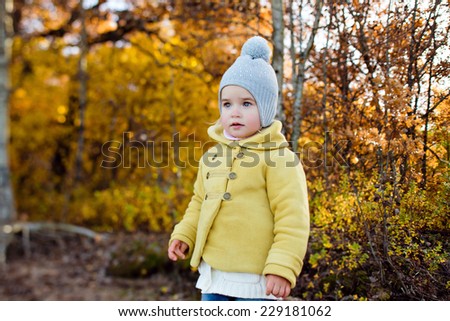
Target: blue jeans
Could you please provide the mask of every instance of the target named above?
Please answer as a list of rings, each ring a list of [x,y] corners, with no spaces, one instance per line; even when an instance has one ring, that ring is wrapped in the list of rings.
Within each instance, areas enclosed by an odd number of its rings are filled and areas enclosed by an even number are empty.
[[[273,300],[260,298],[254,299],[239,298],[223,295],[219,294],[205,293],[207,294],[202,294],[201,300],[204,301],[271,301]]]

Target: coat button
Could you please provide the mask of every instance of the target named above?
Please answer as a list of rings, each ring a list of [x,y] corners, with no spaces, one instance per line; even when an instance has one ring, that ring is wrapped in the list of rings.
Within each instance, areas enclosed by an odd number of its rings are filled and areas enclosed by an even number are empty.
[[[209,171],[206,175],[206,179],[209,179],[210,175]]]
[[[231,194],[227,192],[223,194],[223,199],[226,200],[230,200],[231,198]]]
[[[235,172],[231,172],[231,174],[230,172],[228,176],[229,178],[229,179],[233,180],[237,178],[237,174]]]
[[[244,157],[244,153],[242,152],[240,152],[235,156],[240,159]]]

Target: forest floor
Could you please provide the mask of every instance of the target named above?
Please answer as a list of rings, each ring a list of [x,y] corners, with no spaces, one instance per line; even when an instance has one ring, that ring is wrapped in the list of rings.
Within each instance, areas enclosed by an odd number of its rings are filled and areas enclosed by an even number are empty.
[[[159,233],[127,233],[107,234],[100,238],[94,238],[67,232],[46,230],[32,232],[28,239],[19,233],[15,235],[7,250],[7,263],[0,266],[0,301],[13,300],[27,301],[34,300],[79,301],[181,301],[199,300],[200,295],[195,286],[197,275],[189,269],[188,262],[174,263],[167,259],[168,234]],[[448,290],[433,287],[429,292],[435,296],[424,296],[424,299],[448,300]],[[304,289],[311,280],[306,271],[298,281]],[[415,300],[420,298],[404,297],[392,294],[391,300]],[[294,291],[288,300],[298,300],[301,294]],[[372,295],[369,299],[381,299]],[[398,295],[399,290],[393,287]]]
[[[199,295],[195,287],[195,274],[187,269],[181,270],[175,264],[165,261],[163,270],[147,271],[143,277],[120,277],[111,275],[108,271],[117,252],[121,249],[126,249],[129,244],[146,244],[166,244],[167,235],[125,234],[109,235],[104,240],[95,240],[83,236],[40,233],[30,235],[28,251],[24,250],[25,246],[22,237],[16,236],[7,251],[7,264],[0,268],[0,300],[72,300],[91,301],[106,300],[111,301],[134,300],[197,300]],[[166,247],[161,245],[162,250]]]

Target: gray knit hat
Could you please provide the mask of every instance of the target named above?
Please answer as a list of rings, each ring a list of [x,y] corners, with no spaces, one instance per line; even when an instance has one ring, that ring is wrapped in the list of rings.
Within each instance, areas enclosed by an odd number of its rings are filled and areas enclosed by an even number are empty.
[[[275,71],[269,63],[271,52],[266,40],[258,35],[247,40],[242,47],[241,54],[234,63],[224,74],[220,82],[219,95],[219,106],[221,112],[221,94],[223,87],[231,85],[236,85],[244,88],[251,93],[256,101],[259,110],[261,126],[266,127],[270,126],[273,122],[276,114],[278,94],[278,86]]]

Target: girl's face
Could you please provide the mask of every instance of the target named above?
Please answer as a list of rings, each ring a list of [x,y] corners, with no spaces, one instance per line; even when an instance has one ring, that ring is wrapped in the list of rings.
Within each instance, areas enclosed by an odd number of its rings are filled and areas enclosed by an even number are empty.
[[[223,88],[221,95],[221,118],[220,118],[222,125],[228,134],[241,139],[249,137],[256,133],[261,127],[259,112],[256,102],[250,92],[239,86],[230,85]]]

